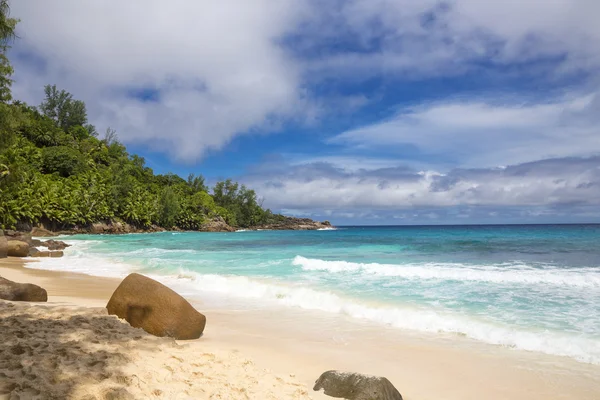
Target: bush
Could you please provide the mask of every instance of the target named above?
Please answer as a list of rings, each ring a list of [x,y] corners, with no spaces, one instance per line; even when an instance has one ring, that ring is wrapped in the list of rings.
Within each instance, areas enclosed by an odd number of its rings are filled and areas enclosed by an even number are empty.
[[[57,173],[63,177],[67,177],[73,175],[82,171],[85,165],[82,161],[82,156],[80,152],[75,149],[65,146],[58,146],[56,147],[47,147],[43,149],[42,158],[42,168],[44,173]]]

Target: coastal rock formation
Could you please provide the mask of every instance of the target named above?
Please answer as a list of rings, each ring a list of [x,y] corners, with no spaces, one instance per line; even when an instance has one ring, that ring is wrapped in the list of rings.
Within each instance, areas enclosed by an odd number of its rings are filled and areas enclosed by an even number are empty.
[[[37,237],[49,237],[56,236],[56,234],[42,227],[33,227],[31,231],[31,235]]]
[[[31,247],[29,251],[29,256],[32,257],[61,257],[64,255],[63,251],[41,251],[35,248],[36,247]]]
[[[332,370],[323,373],[316,381],[313,390],[318,391],[324,388],[324,393],[328,396],[350,400],[402,400],[402,396],[387,378]]]
[[[13,257],[27,257],[29,254],[29,248],[30,248],[29,244],[23,241],[15,240],[8,240],[7,255]]]
[[[200,231],[209,232],[234,232],[235,230],[234,228],[227,224],[223,218],[218,216],[205,223],[201,226]]]
[[[6,258],[7,256],[8,247],[8,243],[7,239],[4,235],[4,234],[2,230],[0,230],[0,258]]]
[[[258,227],[256,229],[273,230],[308,230],[329,229],[333,228],[329,221],[318,222],[308,218],[282,217],[279,221],[269,224]]]
[[[146,228],[140,229],[127,223],[116,221],[112,221],[107,223],[105,222],[94,223],[89,226],[80,227],[76,227],[69,233],[81,233],[104,234],[124,234],[129,233],[152,232],[160,232],[166,230],[155,225],[152,225]]]
[[[63,250],[68,247],[70,247],[71,246],[65,243],[65,242],[53,240],[52,239],[40,243],[40,245],[48,248],[48,250],[52,251],[59,250]]]
[[[19,283],[8,280],[0,276],[0,299],[12,301],[47,302],[47,294],[46,290],[36,285],[27,283]]]
[[[133,273],[127,276],[116,289],[106,307],[110,315],[115,315],[126,320],[134,327],[138,327],[155,336],[167,336],[182,340],[199,338],[204,330],[206,322],[206,317],[194,309],[189,302],[172,290],[158,282],[137,273]]]
[[[33,240],[30,233],[10,230],[5,230],[4,233],[7,238],[8,241],[19,241],[24,242],[31,246],[33,242]]]

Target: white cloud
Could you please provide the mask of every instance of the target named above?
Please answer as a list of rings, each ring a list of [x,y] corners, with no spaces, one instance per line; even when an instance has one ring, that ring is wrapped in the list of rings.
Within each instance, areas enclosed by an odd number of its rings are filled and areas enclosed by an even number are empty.
[[[93,120],[103,126],[110,125],[118,129],[120,137],[128,142],[143,142],[183,160],[194,160],[207,149],[219,149],[236,135],[257,128],[268,128],[275,118],[289,116],[303,107],[303,95],[300,89],[300,71],[277,41],[294,27],[304,13],[302,2],[273,0],[239,1],[170,1],[145,0],[111,1],[102,0],[72,1],[21,0],[12,4],[13,15],[20,17],[18,51],[32,53],[44,61],[45,68],[17,61],[14,90],[17,97],[36,103],[41,99],[43,83],[56,83],[86,101]],[[158,89],[160,96],[158,102],[144,102],[127,94],[128,89]]]
[[[385,169],[373,171],[347,171],[320,164],[281,167],[267,176],[246,177],[245,181],[264,197],[266,206],[276,209],[341,210],[392,210],[409,209],[416,210],[433,207],[444,208],[459,206],[502,207],[525,207],[600,206],[600,157],[586,158],[570,158],[554,159],[490,169],[457,169],[446,172],[431,171],[411,172],[401,166],[395,170]]]
[[[360,149],[392,148],[398,146],[415,145],[423,155],[450,155],[456,158],[456,164],[467,167],[497,166],[555,157],[594,155],[600,151],[598,119],[584,117],[598,114],[596,95],[589,95],[564,99],[560,102],[529,104],[457,101],[431,104],[405,109],[389,120],[347,131],[329,139],[329,143],[341,144]]]
[[[562,61],[552,67],[555,73],[580,71],[596,76],[600,65],[600,24],[596,23],[600,8],[598,0],[513,0],[498,2],[475,0],[426,1],[398,0],[348,0],[340,3],[293,0],[215,1],[101,0],[13,0],[12,13],[21,19],[17,52],[35,56],[36,62],[15,60],[15,97],[36,104],[41,100],[43,84],[56,83],[87,102],[92,121],[101,129],[112,125],[126,143],[142,143],[181,160],[195,161],[208,150],[220,150],[237,135],[276,130],[279,122],[292,118],[313,119],[316,114],[331,111],[338,102],[346,109],[359,108],[368,101],[364,95],[349,95],[342,103],[338,93],[332,99],[313,99],[310,84],[334,76],[351,83],[378,74],[393,74],[396,79],[464,74],[479,60],[502,66],[551,56]],[[445,152],[462,148],[468,165],[515,163],[546,156],[565,156],[595,150],[590,123],[582,125],[577,118],[563,119],[563,111],[576,114],[579,98],[543,104],[493,104],[479,101],[445,102],[399,114],[395,119],[344,133],[335,140],[359,146],[410,140],[427,152]],[[128,90],[148,88],[158,91],[158,100],[145,102],[131,96]],[[291,33],[302,39],[284,46],[280,41]],[[517,146],[510,145],[512,136],[520,138]],[[372,135],[372,140],[361,138],[362,133]],[[311,55],[306,60],[294,52]],[[448,148],[449,141],[459,145]]]
[[[315,59],[311,66],[315,70],[335,76],[341,73],[352,74],[360,69],[362,78],[380,73],[401,73],[403,77],[444,76],[465,73],[470,67],[469,62],[478,61],[500,65],[525,62],[546,58],[565,58],[556,72],[597,69],[600,65],[600,27],[595,16],[600,14],[600,2],[593,0],[512,0],[499,2],[475,0],[450,0],[442,2],[435,0],[414,1],[406,0],[350,0],[342,3],[341,9],[331,8],[316,25],[317,36],[324,35],[333,41],[341,30],[353,37],[353,51],[339,51],[334,56]]]

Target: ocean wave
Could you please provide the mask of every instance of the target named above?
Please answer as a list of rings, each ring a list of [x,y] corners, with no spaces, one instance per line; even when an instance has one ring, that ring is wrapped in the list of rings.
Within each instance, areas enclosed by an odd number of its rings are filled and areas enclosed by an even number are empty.
[[[334,227],[325,227],[327,228],[322,228],[316,229],[319,231],[334,231],[338,229]]]
[[[600,364],[600,342],[577,335],[571,335],[547,331],[531,332],[492,325],[461,314],[445,313],[426,309],[389,307],[370,305],[326,291],[318,290],[303,286],[295,286],[264,282],[241,276],[229,276],[209,274],[201,274],[183,269],[175,276],[154,276],[159,280],[186,293],[199,291],[244,299],[253,299],[265,301],[275,304],[350,316],[354,318],[366,320],[398,328],[424,332],[460,334],[487,343],[556,355],[571,357],[583,362]]]
[[[520,264],[510,264],[483,266],[472,266],[463,264],[445,263],[430,263],[401,265],[372,263],[359,263],[344,261],[332,261],[306,258],[301,256],[296,256],[291,263],[307,271],[325,271],[331,273],[356,273],[386,277],[397,277],[407,279],[430,280],[474,281],[487,282],[499,284],[544,284],[560,286],[595,287],[600,288],[600,270],[591,268],[574,268],[568,269],[548,268],[542,269]]]
[[[167,285],[188,298],[201,300],[213,296],[218,299],[234,299],[241,304],[251,303],[279,305],[348,316],[402,329],[424,332],[460,334],[482,342],[573,358],[583,362],[600,364],[600,341],[582,334],[545,330],[529,331],[524,328],[498,325],[455,311],[372,303],[356,298],[350,298],[328,290],[311,287],[305,284],[279,282],[232,275],[205,274],[184,268],[166,268],[156,271],[144,270],[143,266],[85,253],[84,249],[91,244],[83,241],[72,241],[75,246],[65,249],[65,257],[43,259],[26,265],[32,268],[77,272],[90,275],[122,278],[132,272],[141,272]],[[370,268],[381,268],[381,264],[366,264],[313,260],[296,256],[294,263],[310,270],[321,270],[329,272],[356,272],[363,273]],[[431,275],[438,279],[440,275],[454,279],[490,280],[502,271],[483,267],[475,270],[475,279],[472,271],[463,271],[464,266],[456,267],[449,264],[432,266],[438,269]],[[413,266],[406,275],[410,278],[424,279],[424,271],[433,267]],[[406,270],[404,266],[388,265],[390,272],[397,274],[399,270]],[[517,282],[513,271],[508,279]],[[536,282],[546,282],[538,276]]]

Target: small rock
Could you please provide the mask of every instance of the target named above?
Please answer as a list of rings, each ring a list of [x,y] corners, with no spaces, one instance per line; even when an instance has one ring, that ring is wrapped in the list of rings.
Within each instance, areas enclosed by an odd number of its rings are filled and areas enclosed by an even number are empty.
[[[36,285],[27,283],[17,283],[0,277],[0,299],[12,301],[20,301],[43,302],[47,302],[47,291],[44,289]]]
[[[332,370],[323,373],[316,381],[313,390],[318,391],[324,388],[324,393],[328,396],[350,400],[402,400],[402,396],[387,378]]]
[[[68,247],[70,247],[71,246],[65,243],[65,242],[53,240],[51,239],[52,240],[48,240],[41,243],[41,246],[47,247],[50,250],[63,250]]]

